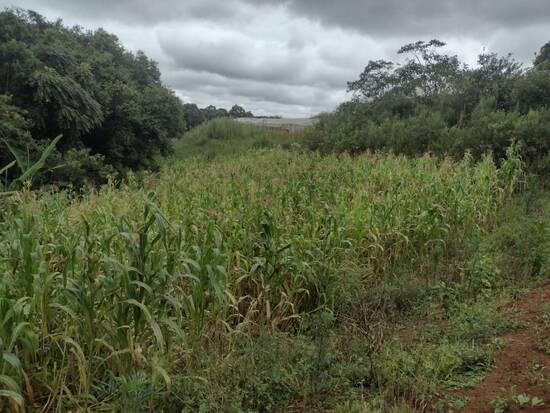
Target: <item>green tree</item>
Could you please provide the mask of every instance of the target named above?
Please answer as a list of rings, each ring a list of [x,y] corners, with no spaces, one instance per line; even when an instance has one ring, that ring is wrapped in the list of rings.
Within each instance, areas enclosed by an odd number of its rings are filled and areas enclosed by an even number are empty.
[[[461,65],[457,57],[439,53],[438,49],[446,45],[437,39],[426,42],[420,41],[408,44],[399,49],[398,54],[405,55],[405,62],[402,64],[381,60],[369,62],[358,80],[348,83],[348,91],[353,92],[357,98],[370,99],[382,98],[388,94],[399,94],[424,100],[431,98],[444,91],[448,90],[461,73]]]
[[[550,106],[550,69],[547,64],[550,53],[550,42],[543,46],[535,61],[534,68],[526,69],[510,55],[502,56],[490,53],[481,54],[476,65],[471,67],[459,61],[457,56],[442,54],[443,41],[433,40],[428,42],[419,41],[402,46],[398,53],[406,57],[402,62],[379,60],[369,62],[357,80],[348,83],[348,90],[354,93],[352,100],[343,104],[332,114],[323,115],[318,123],[307,135],[305,141],[310,148],[326,152],[346,152],[355,153],[367,150],[387,150],[412,156],[427,152],[462,157],[466,151],[479,158],[492,151],[497,161],[504,159],[507,149],[514,141],[518,141],[524,159],[536,173],[550,173],[549,158],[547,113]]]
[[[55,136],[62,134],[64,138],[57,147],[59,154],[56,159],[65,165],[64,156],[69,156],[74,171],[87,169],[74,165],[80,155],[83,165],[98,165],[105,161],[105,168],[123,173],[129,168],[154,168],[156,156],[169,152],[169,138],[181,136],[185,129],[184,107],[178,97],[162,84],[157,64],[140,51],[134,54],[124,49],[116,37],[102,29],[85,31],[78,27],[68,28],[60,21],[51,22],[35,12],[15,9],[0,12],[0,94],[11,95],[10,103],[29,121],[22,127],[31,137],[32,145],[26,145],[31,153],[36,146],[36,152]],[[97,177],[106,175],[98,172]],[[50,159],[56,158],[55,152]]]
[[[229,116],[230,116],[233,118],[241,118],[246,117],[247,113],[245,109],[242,107],[238,105],[234,105],[230,110],[229,112]]]
[[[30,124],[22,110],[12,104],[9,96],[0,94],[0,169],[7,165],[9,162],[13,161],[13,156],[8,147],[16,148],[22,152],[26,152],[32,147],[34,143],[28,131]]]
[[[183,105],[184,118],[186,123],[186,130],[190,130],[194,128],[204,122],[206,118],[205,117],[204,113],[200,110],[196,104],[187,103]]]
[[[540,50],[536,56],[534,63],[535,68],[539,69],[550,70],[550,42],[549,42],[542,46]]]

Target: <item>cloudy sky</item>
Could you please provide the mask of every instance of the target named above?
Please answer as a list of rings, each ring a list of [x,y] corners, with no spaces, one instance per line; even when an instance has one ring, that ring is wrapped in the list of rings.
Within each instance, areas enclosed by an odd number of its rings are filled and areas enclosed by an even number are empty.
[[[477,54],[485,50],[501,53],[513,53],[517,59],[529,63],[538,49],[550,39],[550,0],[264,0],[0,0],[0,7],[14,6],[33,9],[52,19],[61,18],[69,25],[77,24],[90,29],[102,27],[116,34],[126,48],[136,51],[140,49],[159,63],[164,81],[185,101],[204,106],[211,104],[221,107],[229,107],[236,103],[258,114],[279,114],[285,116],[308,116],[331,109],[346,99],[346,82],[356,79],[369,59],[393,59],[398,48],[407,42],[437,38],[446,42],[448,50],[474,65]]]

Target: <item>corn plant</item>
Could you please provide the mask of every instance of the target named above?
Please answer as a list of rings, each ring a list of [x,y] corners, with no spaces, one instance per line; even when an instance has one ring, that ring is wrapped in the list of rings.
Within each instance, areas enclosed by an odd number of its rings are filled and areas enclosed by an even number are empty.
[[[361,302],[353,309],[346,297],[399,277],[438,279],[440,263],[460,251],[463,241],[489,228],[497,211],[522,182],[522,162],[513,151],[499,169],[489,156],[477,163],[467,156],[461,161],[437,160],[427,156],[415,159],[383,154],[338,157],[271,149],[221,158],[214,162],[196,158],[167,164],[159,173],[133,177],[118,186],[110,184],[75,198],[70,193],[22,190],[2,199],[0,214],[0,336],[3,357],[0,363],[0,399],[5,409],[20,410],[32,405],[47,411],[124,410],[146,405],[151,411],[170,390],[173,376],[201,362],[201,342],[213,342],[226,352],[233,336],[256,333],[263,327],[292,334],[310,314],[334,314],[336,324],[339,314],[367,313]],[[352,321],[358,326],[370,322],[363,319]]]
[[[9,194],[12,191],[33,178],[44,166],[47,159],[50,155],[63,135],[59,135],[50,142],[46,148],[45,148],[37,161],[31,164],[29,160],[24,158],[21,153],[6,141],[4,143],[15,158],[15,160],[0,168],[0,176],[4,174],[5,176],[4,183],[0,183],[0,190],[4,190],[4,192],[0,192],[0,196]],[[17,165],[20,171],[19,175],[8,183],[7,176],[7,171]]]

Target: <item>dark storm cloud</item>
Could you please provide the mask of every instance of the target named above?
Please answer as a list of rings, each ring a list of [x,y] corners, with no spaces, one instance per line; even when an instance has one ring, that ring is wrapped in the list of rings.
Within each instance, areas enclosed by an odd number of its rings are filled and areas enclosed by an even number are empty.
[[[146,27],[172,21],[183,21],[196,18],[219,19],[230,19],[238,14],[242,3],[238,0],[189,0],[185,1],[177,0],[161,0],[157,1],[145,0],[50,0],[46,1],[36,0],[25,1],[16,1],[15,3],[27,3],[21,7],[40,10],[46,9],[58,11],[63,17],[63,14],[83,18],[87,20],[112,21],[128,24],[136,24]]]
[[[503,27],[510,28],[548,23],[550,12],[550,0],[414,0],[268,0],[165,0],[161,1],[139,0],[51,0],[45,1],[33,0],[26,3],[39,8],[48,8],[83,17],[110,20],[147,26],[165,22],[201,18],[213,20],[236,18],[241,12],[244,4],[257,8],[266,5],[285,7],[296,14],[328,24],[345,28],[354,28],[373,35],[380,34],[394,36],[423,34],[437,32],[443,34],[467,34],[485,32]],[[257,16],[264,19],[269,16]]]
[[[136,51],[140,49],[159,62],[164,82],[175,90],[184,100],[204,105],[229,106],[237,102],[255,112],[305,116],[333,108],[345,98],[346,81],[355,80],[369,59],[393,59],[399,46],[416,40],[438,38],[448,43],[447,50],[474,65],[477,55],[484,50],[505,53],[511,52],[522,62],[531,62],[534,53],[550,38],[550,0],[224,0],[0,0],[0,6],[16,6],[33,9],[52,19],[60,17],[69,25],[78,24],[90,29],[102,27],[117,35],[126,48]]]
[[[416,0],[348,0],[344,1],[324,0],[265,0],[261,2],[287,6],[294,12],[322,22],[340,27],[354,28],[372,35],[379,34],[394,36],[406,36],[426,34],[430,33],[471,35],[475,33],[483,33],[503,27],[509,29],[540,24],[548,24],[550,16],[550,0]]]

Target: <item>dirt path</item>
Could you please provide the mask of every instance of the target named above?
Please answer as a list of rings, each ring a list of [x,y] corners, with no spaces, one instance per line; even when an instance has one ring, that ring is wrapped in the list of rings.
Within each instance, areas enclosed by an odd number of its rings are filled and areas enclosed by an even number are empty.
[[[511,310],[516,315],[519,322],[518,328],[504,337],[504,347],[494,355],[495,364],[484,379],[474,388],[452,392],[456,396],[467,396],[470,400],[462,411],[470,413],[494,413],[495,407],[490,401],[497,400],[503,388],[508,396],[511,389],[514,385],[516,394],[525,394],[531,397],[535,396],[544,401],[544,405],[537,407],[525,406],[520,409],[517,405],[510,408],[507,412],[550,412],[550,348],[546,348],[546,352],[541,350],[541,345],[544,341],[550,347],[550,320],[544,320],[544,306],[550,306],[550,281],[529,292],[513,302]]]

